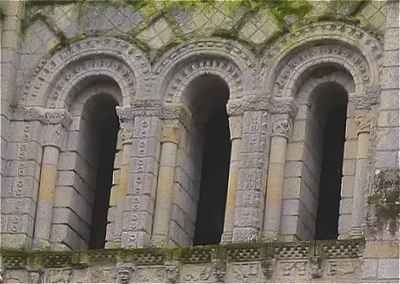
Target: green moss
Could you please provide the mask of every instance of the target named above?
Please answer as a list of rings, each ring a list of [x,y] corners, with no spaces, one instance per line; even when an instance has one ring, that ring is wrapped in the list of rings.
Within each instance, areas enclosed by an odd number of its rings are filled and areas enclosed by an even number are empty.
[[[312,5],[305,0],[282,1],[280,0],[269,0],[267,2],[271,9],[271,11],[278,21],[283,25],[285,25],[285,18],[288,16],[294,16],[298,19],[302,19],[312,10]]]

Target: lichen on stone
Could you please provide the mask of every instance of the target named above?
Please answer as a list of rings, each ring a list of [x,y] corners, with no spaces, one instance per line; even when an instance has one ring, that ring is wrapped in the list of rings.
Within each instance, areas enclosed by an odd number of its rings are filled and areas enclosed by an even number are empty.
[[[375,175],[374,186],[374,191],[368,198],[369,205],[372,206],[375,211],[375,219],[374,225],[381,231],[386,225],[389,227],[389,231],[393,234],[397,231],[399,225],[400,213],[400,169],[389,169],[380,171]]]

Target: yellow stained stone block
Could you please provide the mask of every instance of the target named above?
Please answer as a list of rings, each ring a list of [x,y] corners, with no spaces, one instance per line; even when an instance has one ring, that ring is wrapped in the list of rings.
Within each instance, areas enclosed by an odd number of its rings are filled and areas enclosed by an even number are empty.
[[[41,176],[40,180],[39,199],[39,200],[44,201],[52,201],[54,198],[57,174],[57,170],[55,165],[44,165],[42,168]]]

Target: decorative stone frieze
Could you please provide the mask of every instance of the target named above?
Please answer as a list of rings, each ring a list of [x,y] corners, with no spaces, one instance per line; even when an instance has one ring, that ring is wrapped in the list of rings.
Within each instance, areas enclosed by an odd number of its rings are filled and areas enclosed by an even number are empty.
[[[64,109],[51,109],[39,107],[18,107],[14,113],[14,119],[18,121],[20,120],[27,121],[39,121],[44,124],[48,125],[49,124],[60,124],[67,128],[71,124],[72,120],[70,113]]]

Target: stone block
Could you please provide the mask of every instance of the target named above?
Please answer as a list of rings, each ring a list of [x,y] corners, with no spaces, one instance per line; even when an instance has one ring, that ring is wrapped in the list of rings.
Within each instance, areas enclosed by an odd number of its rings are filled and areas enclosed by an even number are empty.
[[[284,183],[284,185],[283,198],[287,199],[294,198],[300,198],[301,182],[301,178],[285,178]]]
[[[304,144],[302,143],[290,143],[288,144],[286,160],[289,161],[300,161],[303,159],[304,155]]]
[[[141,231],[146,232],[150,234],[151,233],[152,219],[152,215],[145,211],[138,212],[136,211],[124,211],[122,215],[122,228],[124,232],[131,231]]]
[[[80,238],[80,236],[68,226],[64,224],[55,224],[52,226],[51,241],[54,243],[62,244],[66,245],[69,249],[76,250],[83,249],[87,249],[87,244],[84,240]]]
[[[342,198],[340,202],[340,214],[351,214],[352,212],[352,208],[353,202],[352,198]]]
[[[143,174],[137,173],[139,174],[130,174],[128,178],[128,194],[133,195],[148,195],[154,198],[156,190],[157,182],[157,177],[151,174]]]
[[[382,83],[382,89],[394,89],[399,88],[399,67],[397,66],[392,66],[390,67],[385,67],[383,68]]]
[[[399,259],[397,258],[384,258],[378,260],[378,279],[383,279],[381,280],[388,279],[394,279],[399,280],[400,276],[399,271]]]
[[[86,222],[70,208],[61,208],[55,207],[53,210],[53,220],[52,225],[59,224],[65,224],[71,227],[81,238],[87,242],[89,241],[90,237],[90,228]]]
[[[353,195],[354,180],[354,176],[344,176],[342,177],[341,186],[341,196],[342,198],[346,197],[352,197]]]
[[[342,235],[347,237],[347,234],[350,233],[351,227],[352,225],[351,214],[344,214],[341,212],[339,217],[338,224],[338,231],[339,235]],[[348,199],[351,201],[352,203],[352,199]]]
[[[158,162],[156,158],[154,157],[137,157],[133,158],[129,158],[129,172],[132,173],[145,173],[150,174],[157,175],[158,167]]]
[[[399,51],[398,49],[396,50],[388,50],[384,52],[383,63],[384,67],[399,67],[400,63],[399,62]]]
[[[146,212],[150,214],[153,212],[154,206],[154,199],[147,195],[137,195],[131,196],[133,195],[127,195],[123,200],[123,207],[126,210],[141,211]]]
[[[25,234],[30,237],[32,237],[33,233],[33,225],[34,221],[32,216],[25,214],[9,214],[11,215],[2,214],[1,217],[1,232],[3,233],[18,234]]]
[[[380,100],[380,110],[398,110],[399,106],[399,97],[398,93],[399,93],[398,89],[392,89],[394,90],[387,89],[381,91]]]
[[[292,136],[291,135],[290,141],[295,142],[304,141],[306,136],[306,121],[304,120],[296,120],[293,127]]]
[[[32,198],[36,200],[38,189],[38,181],[31,177],[4,177],[1,182],[2,182],[2,186],[1,195],[2,198],[24,198],[22,197]]]
[[[159,118],[157,117],[141,117],[139,116],[135,118],[133,130],[133,137],[139,139],[147,137],[147,138],[151,137],[156,138],[158,138],[161,132],[161,123]]]
[[[399,127],[399,112],[398,110],[394,110],[390,111],[389,110],[383,111],[383,110],[379,112],[377,127]]]
[[[344,159],[356,159],[357,157],[357,141],[355,140],[350,140],[345,142],[344,151]]]
[[[343,160],[342,172],[343,176],[354,176],[355,174],[356,160],[352,159],[347,159]]]
[[[285,177],[299,177],[302,175],[303,167],[303,162],[301,161],[287,161],[285,164]]]
[[[29,122],[16,121],[11,123],[13,131],[9,141],[12,142],[26,142],[35,141],[38,143],[40,143],[41,138],[40,134],[42,129],[42,127],[39,121]]]
[[[132,152],[131,152],[133,157],[154,157],[156,160],[159,155],[158,154],[159,143],[160,143],[158,138],[143,138],[141,139],[133,139],[132,148]]]
[[[299,216],[289,216],[283,215],[281,218],[281,228],[280,230],[281,234],[286,235],[295,235],[297,231],[297,225],[299,220]]]
[[[86,199],[89,204],[92,204],[94,199],[94,188],[92,188],[92,185],[86,183],[78,174],[73,171],[58,171],[58,175],[57,186],[70,187],[72,187],[77,193],[81,195]]]
[[[377,140],[376,149],[379,150],[398,150],[400,146],[399,143],[399,127],[392,127],[388,128],[378,128],[377,131]]]
[[[376,279],[377,275],[378,260],[377,259],[373,259],[365,258],[367,259],[363,259],[361,268],[362,270],[362,278],[365,279]]]
[[[2,232],[1,237],[2,241],[1,242],[1,248],[8,249],[28,249],[31,247],[32,241],[32,237],[29,236],[25,234],[12,234],[4,232]]]
[[[375,157],[376,161],[375,166],[377,169],[386,168],[394,168],[398,167],[399,158],[399,154],[398,151],[394,151],[388,150],[387,151],[383,150],[378,151],[377,150],[376,153]]]
[[[385,30],[384,43],[384,50],[398,50],[399,48],[399,28],[389,28]]]
[[[36,162],[39,163],[41,162],[42,153],[42,149],[41,145],[35,142],[18,143],[14,143],[8,142],[7,145],[6,159],[13,160],[24,160],[26,161],[31,160]]]
[[[39,180],[40,170],[40,165],[34,161],[20,161],[10,160],[5,162],[4,163],[3,161],[2,166],[4,166],[5,175],[12,177],[32,177],[37,181]]]
[[[299,215],[300,200],[298,199],[284,199],[282,202],[282,215]]]
[[[72,187],[64,186],[59,186],[56,190],[56,195],[54,205],[55,207],[59,207],[70,208],[76,214],[86,222],[86,223],[91,224],[92,220],[92,205],[88,203],[86,199],[76,192]]]
[[[7,201],[2,203],[2,211],[1,209],[2,214],[8,214],[21,215],[19,214],[28,215],[32,217],[30,218],[34,218],[35,214],[35,208],[36,204],[32,198],[8,198],[5,200]]]
[[[364,255],[369,258],[398,258],[399,256],[399,245],[397,241],[368,241],[366,244]]]

